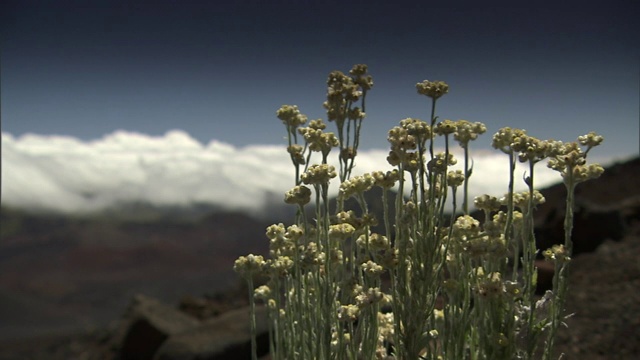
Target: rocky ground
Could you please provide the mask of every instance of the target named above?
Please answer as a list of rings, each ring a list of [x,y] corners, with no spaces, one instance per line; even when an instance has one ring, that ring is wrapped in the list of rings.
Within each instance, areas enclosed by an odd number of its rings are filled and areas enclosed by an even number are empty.
[[[570,277],[570,293],[567,303],[567,311],[575,314],[567,320],[568,328],[563,328],[558,336],[556,349],[563,359],[599,360],[604,359],[640,359],[640,189],[637,185],[640,178],[640,158],[609,168],[600,180],[584,184],[578,195],[579,208],[576,217],[576,253],[572,263]],[[185,297],[177,308],[143,296],[133,299],[127,313],[109,327],[79,334],[51,336],[28,340],[0,343],[0,359],[120,359],[149,358],[154,352],[159,359],[184,358],[249,359],[246,344],[239,339],[246,337],[246,305],[244,294],[227,293],[216,297]],[[562,202],[552,200],[562,194],[562,187],[554,187],[543,191],[549,201],[541,208],[537,223],[539,236],[550,242],[557,241],[557,224],[563,212]],[[187,348],[199,350],[207,357],[181,357]],[[136,357],[132,353],[148,355]]]

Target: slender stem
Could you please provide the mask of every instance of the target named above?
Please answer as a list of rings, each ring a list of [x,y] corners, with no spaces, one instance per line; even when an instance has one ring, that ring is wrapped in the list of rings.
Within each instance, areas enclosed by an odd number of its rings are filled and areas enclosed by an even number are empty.
[[[463,212],[466,216],[469,213],[468,208],[468,186],[470,175],[469,167],[468,164],[469,160],[469,156],[468,143],[464,147],[464,167],[463,202]]]
[[[252,360],[258,360],[257,351],[257,343],[256,339],[257,335],[256,326],[256,315],[255,311],[254,290],[254,285],[252,275],[249,275],[248,280],[247,278],[248,284],[248,289],[250,304],[250,321],[251,343],[251,352]]]
[[[550,359],[551,357],[556,334],[562,320],[562,313],[566,299],[566,293],[568,289],[568,279],[569,265],[568,261],[564,261],[560,264],[556,258],[555,272],[553,282],[554,291],[556,298],[551,307],[551,324],[548,335],[544,355],[544,359]],[[573,177],[573,168],[569,167],[566,171],[565,186],[567,190],[564,227],[564,249],[569,259],[572,255],[572,251],[573,245],[572,238],[573,220],[574,216],[573,209],[576,183]]]
[[[430,124],[431,136],[429,149],[430,153],[430,159],[433,159],[434,157],[433,135],[433,130],[435,123],[436,119],[435,116],[436,98],[432,98],[432,104],[430,120]]]

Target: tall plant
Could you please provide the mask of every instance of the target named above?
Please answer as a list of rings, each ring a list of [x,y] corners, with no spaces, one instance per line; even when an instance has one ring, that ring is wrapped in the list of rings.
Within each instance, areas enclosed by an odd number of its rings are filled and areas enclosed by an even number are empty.
[[[294,187],[285,193],[285,202],[298,208],[292,225],[274,224],[265,231],[270,243],[269,259],[254,255],[238,258],[233,268],[249,281],[252,317],[255,324],[254,300],[265,301],[271,322],[271,355],[273,359],[524,359],[552,357],[554,337],[563,321],[571,246],[573,195],[577,183],[600,176],[603,167],[586,164],[587,153],[603,139],[592,132],[571,143],[538,140],[520,129],[502,128],[493,137],[492,146],[508,155],[509,186],[503,198],[485,195],[474,198],[475,207],[485,213],[482,222],[469,215],[470,143],[486,131],[485,124],[463,120],[439,120],[435,113],[436,103],[450,91],[445,81],[424,81],[417,84],[417,93],[428,97],[432,113],[427,121],[407,117],[388,132],[390,150],[386,160],[395,169],[352,176],[365,112],[365,97],[374,84],[366,65],[355,65],[347,75],[336,70],[329,75],[325,105],[328,121],[336,123],[337,133],[328,132],[322,119],[309,121],[295,106],[283,105],[276,114],[288,130],[288,150],[294,169]],[[550,167],[560,172],[567,188],[566,243],[544,251],[543,256],[555,264],[554,287],[538,300],[535,293],[537,274],[534,263],[537,252],[533,228],[534,207],[545,199],[534,187],[535,164],[548,158]],[[374,187],[382,188],[383,219],[375,219],[364,195]],[[515,166],[517,161],[529,164],[524,180],[528,191],[515,193]],[[457,163],[451,148],[453,139],[464,149],[463,171],[450,169]],[[340,181],[337,205],[331,209],[328,191],[330,181]],[[257,273],[268,274],[270,281],[253,291],[252,277]],[[329,163],[329,154],[338,147],[338,169]],[[389,208],[389,198],[394,189],[397,193],[393,213]],[[462,187],[462,210],[458,216],[457,191]],[[384,223],[384,234],[371,231],[380,220]],[[355,208],[346,208],[348,198],[355,198]],[[444,151],[436,153],[436,141],[442,142]],[[444,209],[450,201],[453,211],[449,216]],[[257,358],[254,340],[252,354]]]

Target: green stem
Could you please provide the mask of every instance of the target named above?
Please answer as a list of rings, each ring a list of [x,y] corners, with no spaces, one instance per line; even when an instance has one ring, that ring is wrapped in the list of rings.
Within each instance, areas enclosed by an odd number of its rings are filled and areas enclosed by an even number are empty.
[[[248,280],[247,278],[248,284],[248,289],[250,305],[250,322],[251,344],[251,354],[252,360],[258,360],[257,351],[257,343],[256,338],[257,334],[256,327],[255,300],[254,302],[254,287],[252,275],[249,275]]]
[[[553,289],[555,296],[553,303],[551,305],[551,324],[545,348],[544,357],[545,360],[550,359],[557,331],[562,321],[562,314],[568,288],[568,275],[569,270],[567,261],[563,261],[562,264],[558,264],[558,258],[556,261],[555,272],[553,282]],[[567,190],[564,229],[564,249],[570,260],[573,246],[572,238],[573,220],[574,216],[573,209],[576,183],[573,177],[573,168],[569,167],[566,171],[565,186]]]
[[[468,144],[464,146],[464,172],[463,197],[463,212],[466,216],[469,213],[468,208],[468,186],[470,175],[470,173],[468,165],[469,160],[468,149]]]

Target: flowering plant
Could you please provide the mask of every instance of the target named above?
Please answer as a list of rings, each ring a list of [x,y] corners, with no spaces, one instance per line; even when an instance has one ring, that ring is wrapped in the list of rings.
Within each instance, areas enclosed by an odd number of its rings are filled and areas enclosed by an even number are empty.
[[[309,121],[296,106],[284,105],[276,113],[287,129],[288,149],[295,172],[293,188],[286,192],[284,201],[298,208],[292,225],[273,224],[265,231],[271,245],[268,259],[254,255],[238,258],[233,268],[248,280],[253,322],[252,358],[257,359],[255,337],[255,301],[260,300],[267,305],[271,324],[271,355],[273,359],[508,359],[551,358],[555,335],[566,316],[563,311],[572,246],[571,238],[573,195],[576,184],[599,176],[604,170],[597,164],[586,165],[587,152],[602,142],[602,137],[592,132],[571,143],[538,140],[520,129],[502,128],[493,137],[492,146],[508,156],[510,183],[504,197],[481,195],[472,202],[485,216],[478,220],[469,213],[468,184],[472,174],[469,158],[470,143],[488,130],[482,122],[439,120],[435,115],[437,101],[450,91],[444,81],[424,81],[416,84],[417,92],[430,100],[432,111],[428,121],[406,118],[388,132],[390,150],[386,160],[395,169],[352,176],[358,149],[361,126],[365,115],[365,98],[374,85],[366,65],[355,65],[347,75],[337,70],[329,74],[326,108],[328,121],[336,124],[338,134],[326,131],[326,124],[320,119]],[[535,293],[537,274],[534,263],[537,252],[533,229],[533,214],[536,206],[546,199],[534,187],[535,164],[547,158],[549,167],[559,172],[567,189],[565,243],[541,252],[545,259],[555,264],[554,287],[539,298]],[[382,219],[375,218],[364,196],[375,187],[381,188]],[[528,163],[527,192],[514,192],[516,162]],[[464,150],[463,170],[449,169],[458,162],[450,150],[454,139]],[[328,196],[329,182],[339,181],[339,193],[333,209]],[[259,273],[270,277],[267,284],[254,289],[252,276]],[[339,151],[338,168],[328,163],[328,155],[335,147]],[[435,141],[444,141],[444,152],[435,153]],[[461,186],[463,202],[460,210],[455,197]],[[381,220],[384,225],[381,234],[372,230]],[[355,198],[355,208],[347,208],[349,198]],[[444,210],[449,201],[453,209],[449,215]],[[318,164],[311,164],[312,157],[321,159]]]

